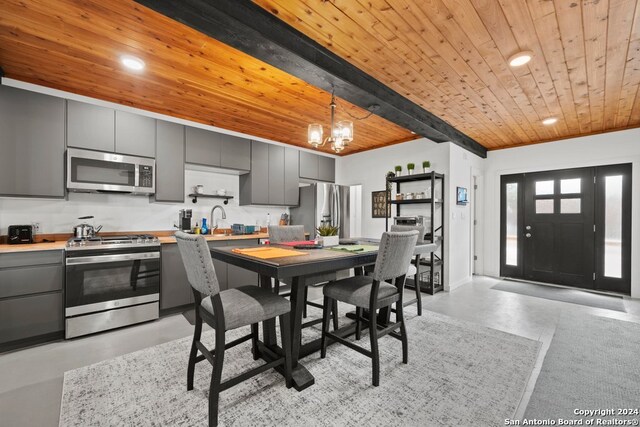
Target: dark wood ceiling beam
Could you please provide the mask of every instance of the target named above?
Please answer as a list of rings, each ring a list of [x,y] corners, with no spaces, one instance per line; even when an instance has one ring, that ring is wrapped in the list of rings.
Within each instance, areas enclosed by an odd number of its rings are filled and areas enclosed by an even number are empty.
[[[326,91],[334,91],[337,96],[407,129],[436,142],[452,142],[481,157],[486,158],[486,148],[448,123],[399,94],[253,3],[246,0],[135,0],[139,3],[288,73]]]

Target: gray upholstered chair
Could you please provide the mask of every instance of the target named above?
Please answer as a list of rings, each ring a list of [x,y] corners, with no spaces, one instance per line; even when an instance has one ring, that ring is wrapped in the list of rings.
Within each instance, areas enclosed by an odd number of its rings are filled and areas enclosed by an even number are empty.
[[[270,243],[276,244],[280,243],[302,241],[306,240],[304,225],[275,226],[269,225],[268,230]],[[336,279],[336,272],[330,273],[322,273],[306,277],[305,280],[307,284],[304,291],[305,293],[304,298],[305,304],[303,310],[303,317],[307,318],[307,306],[310,306],[322,309],[323,305],[308,301],[308,286],[315,285],[328,282]],[[275,291],[282,296],[290,296],[290,292],[279,293],[279,283],[275,282]],[[283,278],[282,281],[286,286],[291,286],[292,280],[289,278]],[[307,323],[303,326],[308,327],[321,322],[321,318],[317,320]],[[336,311],[333,316],[334,322],[334,326],[337,330],[337,324],[338,320]]]
[[[388,334],[402,342],[403,363],[408,364],[408,342],[403,311],[403,291],[407,270],[412,257],[418,236],[418,231],[390,232],[383,233],[374,270],[371,276],[356,276],[329,283],[323,288],[324,298],[323,325],[322,332],[321,357],[325,359],[328,341],[333,340],[343,344],[372,359],[372,381],[374,386],[379,386],[379,362],[378,339]],[[333,300],[347,303],[357,307],[357,334],[360,334],[360,318],[362,309],[368,309],[368,316],[371,350],[360,347],[337,332],[329,333],[329,311],[333,304]],[[379,325],[378,320],[377,309],[389,307],[396,302],[396,322],[391,324]],[[399,329],[401,333],[395,331]]]
[[[417,310],[417,314],[421,316],[422,312],[422,298],[419,284],[418,269],[420,259],[420,255],[415,255],[414,258],[410,264],[406,275],[414,278],[414,285],[416,297]],[[406,231],[410,231],[414,230],[418,231],[418,237],[417,244],[425,243],[424,239],[426,232],[426,228],[421,225],[394,225],[396,224],[390,226],[390,232]]]
[[[207,359],[213,366],[209,395],[209,426],[217,426],[219,393],[249,378],[274,367],[284,365],[286,386],[291,388],[291,374],[290,305],[289,301],[271,292],[252,285],[220,291],[219,285],[208,246],[203,236],[191,235],[178,231],[175,236],[187,274],[188,279],[194,294],[196,324],[188,363],[187,382],[187,390],[193,390],[195,363]],[[258,323],[279,316],[284,356],[239,375],[224,382],[221,381],[225,350],[251,339],[254,359],[258,357]],[[210,350],[200,341],[203,320],[215,330],[215,348]],[[226,331],[251,325],[251,333],[227,344],[225,340]]]

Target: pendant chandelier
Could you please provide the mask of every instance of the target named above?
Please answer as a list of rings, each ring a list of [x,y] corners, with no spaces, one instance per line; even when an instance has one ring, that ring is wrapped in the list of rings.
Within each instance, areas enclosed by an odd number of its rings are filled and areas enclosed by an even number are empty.
[[[335,124],[335,113],[336,105],[333,91],[330,105],[331,113],[331,123],[329,132],[329,136],[323,139],[323,128],[321,124],[310,124],[308,127],[308,143],[312,145],[315,148],[321,147],[328,143],[330,144],[332,149],[337,153],[340,153],[353,139],[353,122],[349,121],[340,121]]]

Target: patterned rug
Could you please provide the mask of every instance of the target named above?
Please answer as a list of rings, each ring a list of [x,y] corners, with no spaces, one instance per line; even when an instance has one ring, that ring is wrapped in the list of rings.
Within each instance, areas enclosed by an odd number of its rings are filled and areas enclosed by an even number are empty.
[[[371,386],[371,363],[369,359],[338,343],[328,348],[326,360],[313,354],[302,361],[316,379],[316,384],[301,392],[286,388],[282,377],[270,370],[222,393],[220,399],[220,425],[249,426],[343,426],[347,425],[414,426],[422,425],[485,426],[503,425],[504,420],[514,415],[534,365],[539,349],[539,342],[487,328],[427,311],[419,318],[408,306],[409,365],[401,364],[401,343],[389,336],[380,339],[381,379],[379,388]],[[60,420],[60,426],[183,426],[206,425],[208,389],[212,368],[206,361],[197,364],[194,391],[186,392],[186,369],[191,337],[180,339],[74,370],[65,373]],[[226,352],[223,380],[260,363],[252,360],[247,342]],[[305,329],[306,338],[320,335],[318,329]],[[203,334],[212,347],[214,335],[212,331]],[[363,334],[361,344],[368,344],[368,335]],[[244,328],[231,336],[248,333]]]

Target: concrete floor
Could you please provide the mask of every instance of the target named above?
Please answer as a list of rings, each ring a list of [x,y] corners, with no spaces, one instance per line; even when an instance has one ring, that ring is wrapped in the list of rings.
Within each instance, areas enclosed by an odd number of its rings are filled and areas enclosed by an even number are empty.
[[[193,327],[179,314],[148,323],[69,341],[61,341],[0,355],[0,426],[57,426],[58,422],[64,372],[141,349],[191,335]],[[537,363],[517,412],[516,419],[523,415],[561,313],[579,312],[640,323],[640,300],[625,299],[626,313],[619,312],[542,299],[490,289],[499,280],[477,276],[472,282],[449,293],[439,293],[434,296],[424,295],[423,307],[429,310],[543,342]],[[318,299],[321,295],[321,289],[311,288],[309,299]]]

